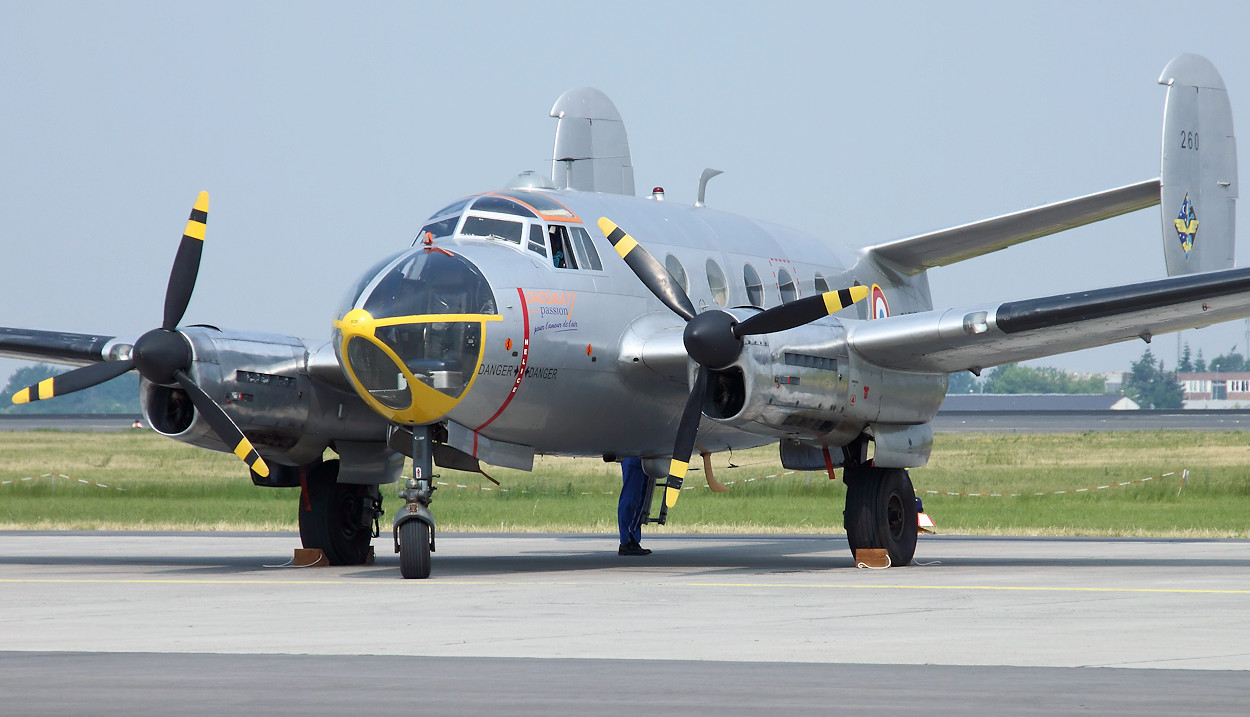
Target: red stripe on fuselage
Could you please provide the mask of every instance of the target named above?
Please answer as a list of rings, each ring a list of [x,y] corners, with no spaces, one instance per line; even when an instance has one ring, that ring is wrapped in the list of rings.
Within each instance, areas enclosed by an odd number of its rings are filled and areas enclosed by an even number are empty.
[[[530,334],[530,327],[528,317],[528,310],[523,288],[517,287],[523,319],[523,341],[521,349],[520,364],[513,387],[499,409],[486,421],[475,429],[474,444],[474,454],[476,458],[477,438],[476,434],[498,418],[507,407],[515,395],[525,375],[529,356]]]

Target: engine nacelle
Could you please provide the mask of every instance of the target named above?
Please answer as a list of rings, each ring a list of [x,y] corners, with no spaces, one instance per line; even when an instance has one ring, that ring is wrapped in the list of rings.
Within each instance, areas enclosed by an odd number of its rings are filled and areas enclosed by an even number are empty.
[[[276,335],[221,331],[210,327],[192,327],[179,330],[192,345],[193,363],[190,373],[195,382],[227,412],[267,461],[296,466],[318,462],[329,443],[360,442],[385,446],[387,422],[367,407],[344,382],[335,364],[317,372],[317,352],[297,338]],[[141,407],[146,420],[156,432],[182,442],[217,451],[229,452],[234,448],[223,445],[180,387],[167,387],[142,380],[141,385]]]
[[[711,372],[711,389],[703,412],[714,420],[755,433],[833,446],[845,445],[864,433],[875,434],[875,426],[904,426],[928,423],[937,412],[945,396],[948,375],[895,371],[875,366],[850,351],[846,341],[847,329],[837,319],[827,318],[788,331],[745,338],[743,351],[733,365]]]

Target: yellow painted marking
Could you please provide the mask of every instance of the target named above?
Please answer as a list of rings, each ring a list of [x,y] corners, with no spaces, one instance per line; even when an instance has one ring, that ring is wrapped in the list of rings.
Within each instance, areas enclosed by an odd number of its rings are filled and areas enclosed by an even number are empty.
[[[248,455],[253,449],[249,441],[244,437],[236,446],[233,453],[239,458],[246,461]]]
[[[206,233],[206,224],[193,220],[189,220],[184,231],[184,235],[198,240],[203,241]]]
[[[13,404],[25,404],[30,402],[30,388],[25,388],[13,395],[12,400]]]
[[[201,191],[197,196],[197,198],[193,206],[194,209],[206,212],[209,210],[209,195],[207,191]]]
[[[665,498],[666,506],[670,508],[675,506],[676,503],[680,494],[680,490],[672,487],[666,487]]]
[[[1197,232],[1199,220],[1194,219],[1187,222],[1178,218],[1173,220],[1176,227],[1181,233],[1190,234],[1194,234]]]
[[[38,388],[38,400],[44,400],[54,397],[54,393],[53,386],[54,378],[50,378],[39,382],[37,386]]]
[[[630,235],[626,234],[623,237],[614,247],[618,254],[624,259],[632,250],[638,246],[637,241],[633,239]]]
[[[258,457],[257,461],[250,468],[262,477],[268,477],[270,472],[263,458]]]
[[[846,307],[840,301],[838,295],[839,291],[834,291],[826,292],[822,295],[828,313],[832,314]],[[869,288],[864,286],[855,286],[848,289],[853,304],[867,297],[869,293]]]
[[[686,462],[680,461],[676,459],[671,459],[669,473],[669,475],[684,479],[690,465]]]

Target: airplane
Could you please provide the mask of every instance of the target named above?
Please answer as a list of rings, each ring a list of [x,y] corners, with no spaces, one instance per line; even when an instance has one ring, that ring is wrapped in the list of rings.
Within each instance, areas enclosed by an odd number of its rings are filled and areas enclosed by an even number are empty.
[[[298,508],[301,543],[323,551],[332,564],[358,564],[367,557],[383,514],[380,486],[399,482],[407,456],[414,459],[391,528],[403,578],[428,578],[437,538],[431,504],[435,466],[483,472],[482,464],[532,470],[535,454],[640,458],[664,498],[659,521],[676,505],[692,456],[777,443],[786,469],[843,471],[847,541],[851,550],[885,549],[893,566],[911,563],[917,543],[917,506],[908,470],[926,464],[950,373],[984,368],[1250,316],[1250,268],[1234,269],[1236,151],[1230,104],[1220,73],[1204,57],[1182,54],[1167,65],[1158,82],[1167,86],[1160,177],[926,234],[850,249],[783,227],[707,207],[705,189],[718,170],[704,171],[693,206],[665,201],[661,189],[636,197],[629,145],[621,115],[606,95],[589,87],[564,93],[550,111],[558,121],[550,176],[525,171],[504,187],[457,199],[431,215],[410,244],[381,259],[352,285],[334,318],[329,341],[180,324],[197,279],[209,205],[207,192],[198,195],[174,260],[160,326],[136,338],[0,327],[0,356],[79,366],[15,394],[15,403],[49,399],[135,371],[141,376],[141,406],[149,426],[168,438],[240,457],[257,486],[302,487]],[[1167,278],[1020,301],[934,309],[925,271],[1159,204]]]

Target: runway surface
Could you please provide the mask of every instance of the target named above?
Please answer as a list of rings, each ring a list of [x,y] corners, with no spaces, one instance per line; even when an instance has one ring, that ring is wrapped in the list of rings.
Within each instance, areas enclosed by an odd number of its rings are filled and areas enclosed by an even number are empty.
[[[914,566],[877,571],[854,569],[843,536],[655,536],[645,540],[654,556],[622,559],[608,536],[440,534],[432,580],[404,581],[388,548],[371,567],[282,568],[299,539],[287,534],[51,533],[0,532],[0,703],[8,714],[141,714],[250,712],[272,714],[323,713],[391,707],[436,714],[860,714],[922,710],[963,714],[1245,714],[1250,695],[1250,541],[923,537]]]

